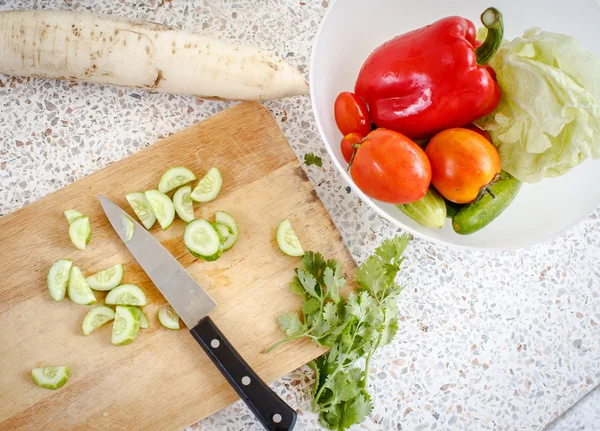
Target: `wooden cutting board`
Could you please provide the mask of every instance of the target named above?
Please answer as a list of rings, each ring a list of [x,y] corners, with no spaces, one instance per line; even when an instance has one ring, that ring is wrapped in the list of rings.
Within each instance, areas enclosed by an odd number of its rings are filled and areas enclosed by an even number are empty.
[[[318,356],[323,351],[305,340],[287,343],[266,356],[262,351],[282,336],[275,319],[280,312],[298,310],[302,302],[287,289],[300,259],[284,256],[275,243],[275,231],[279,222],[288,216],[306,250],[318,250],[341,261],[350,275],[355,269],[351,256],[296,157],[269,112],[259,103],[243,103],[170,137],[1,219],[0,223],[0,430],[178,430],[234,402],[238,398],[187,331],[170,331],[159,326],[155,311],[166,301],[124,247],[104,215],[97,197],[100,192],[134,215],[125,198],[127,192],[155,188],[162,173],[171,166],[185,165],[201,177],[213,164],[220,168],[225,182],[219,197],[211,203],[195,206],[195,216],[210,219],[219,208],[233,214],[242,230],[237,245],[215,262],[198,261],[188,253],[181,240],[184,223],[178,219],[166,232],[155,226],[151,232],[210,293],[219,306],[210,314],[227,337],[264,380],[272,381]],[[69,257],[88,275],[117,263],[125,264],[124,283],[136,283],[146,292],[150,304],[144,308],[150,319],[150,329],[142,330],[132,345],[111,346],[111,323],[84,337],[80,325],[90,307],[52,300],[46,289],[46,274],[53,261]],[[93,234],[87,250],[79,252],[71,245],[62,211],[71,207],[90,216]],[[29,376],[33,366],[69,365],[72,377],[64,387],[54,392],[36,387]],[[106,294],[96,291],[98,304],[102,304]]]

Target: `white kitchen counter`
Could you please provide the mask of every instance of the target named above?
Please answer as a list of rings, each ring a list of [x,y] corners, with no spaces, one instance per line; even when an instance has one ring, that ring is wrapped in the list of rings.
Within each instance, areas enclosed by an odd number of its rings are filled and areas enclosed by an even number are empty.
[[[600,383],[600,209],[564,235],[529,249],[503,252],[464,251],[415,239],[408,250],[401,281],[407,286],[400,298],[401,324],[394,343],[379,350],[371,362],[370,390],[376,407],[371,415],[358,429],[383,430],[540,430]],[[104,86],[34,79],[0,77],[0,215],[6,214],[227,107],[227,103]],[[83,10],[151,20],[242,43],[253,44],[280,55],[306,74],[313,36],[329,2],[325,1],[265,0],[258,1],[174,0],[168,2],[0,0],[0,10],[34,8]],[[311,151],[323,157],[324,169],[305,168],[356,260],[361,262],[382,240],[398,231],[376,215],[353,194],[334,169],[322,145],[312,115],[308,97],[266,102],[299,157]],[[272,385],[299,413],[298,430],[320,429],[316,416],[309,411],[311,372],[305,366]],[[247,408],[239,402],[191,427],[200,430],[261,430]],[[583,407],[587,414],[574,414],[579,426],[597,427],[598,402]]]

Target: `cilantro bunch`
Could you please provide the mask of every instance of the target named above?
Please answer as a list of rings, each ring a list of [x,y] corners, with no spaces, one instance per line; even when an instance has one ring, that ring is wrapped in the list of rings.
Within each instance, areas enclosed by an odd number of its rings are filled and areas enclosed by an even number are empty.
[[[408,244],[409,237],[405,234],[384,241],[376,251],[360,265],[356,275],[358,289],[346,298],[340,297],[340,289],[346,284],[340,264],[334,260],[327,260],[319,253],[308,252],[303,256],[301,268],[296,268],[296,274],[289,287],[304,299],[301,313],[288,312],[279,316],[280,327],[288,336],[266,349],[266,354],[282,343],[304,337],[321,346],[329,347],[330,351],[308,364],[317,373],[313,394],[312,410],[320,414],[320,423],[331,430],[344,430],[355,424],[362,422],[372,409],[372,399],[366,390],[369,360],[377,348],[390,342],[398,330],[398,312],[395,300],[402,288],[395,280],[403,260],[402,255]]]

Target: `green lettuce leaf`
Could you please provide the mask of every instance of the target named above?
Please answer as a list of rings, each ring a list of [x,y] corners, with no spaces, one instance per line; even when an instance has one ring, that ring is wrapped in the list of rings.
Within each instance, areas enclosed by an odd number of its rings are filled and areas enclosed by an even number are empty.
[[[522,37],[503,44],[489,65],[495,70],[503,95],[497,110],[477,121],[477,125],[489,131],[500,154],[503,169],[521,181],[532,183],[547,177],[556,177],[564,174],[586,159],[600,157],[600,59],[586,49],[576,40],[568,36],[533,28],[526,31]]]

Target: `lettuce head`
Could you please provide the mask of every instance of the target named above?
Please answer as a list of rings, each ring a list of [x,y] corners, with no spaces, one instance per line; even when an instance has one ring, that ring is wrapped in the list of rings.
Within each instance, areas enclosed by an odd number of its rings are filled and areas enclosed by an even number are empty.
[[[489,131],[500,154],[503,169],[523,182],[536,182],[546,177],[556,177],[564,174],[586,159],[600,157],[600,59],[586,49],[575,39],[565,35],[542,31],[537,27],[526,31],[522,37],[504,43],[490,63],[496,74],[503,93],[502,99],[495,111],[477,121],[477,125]]]

